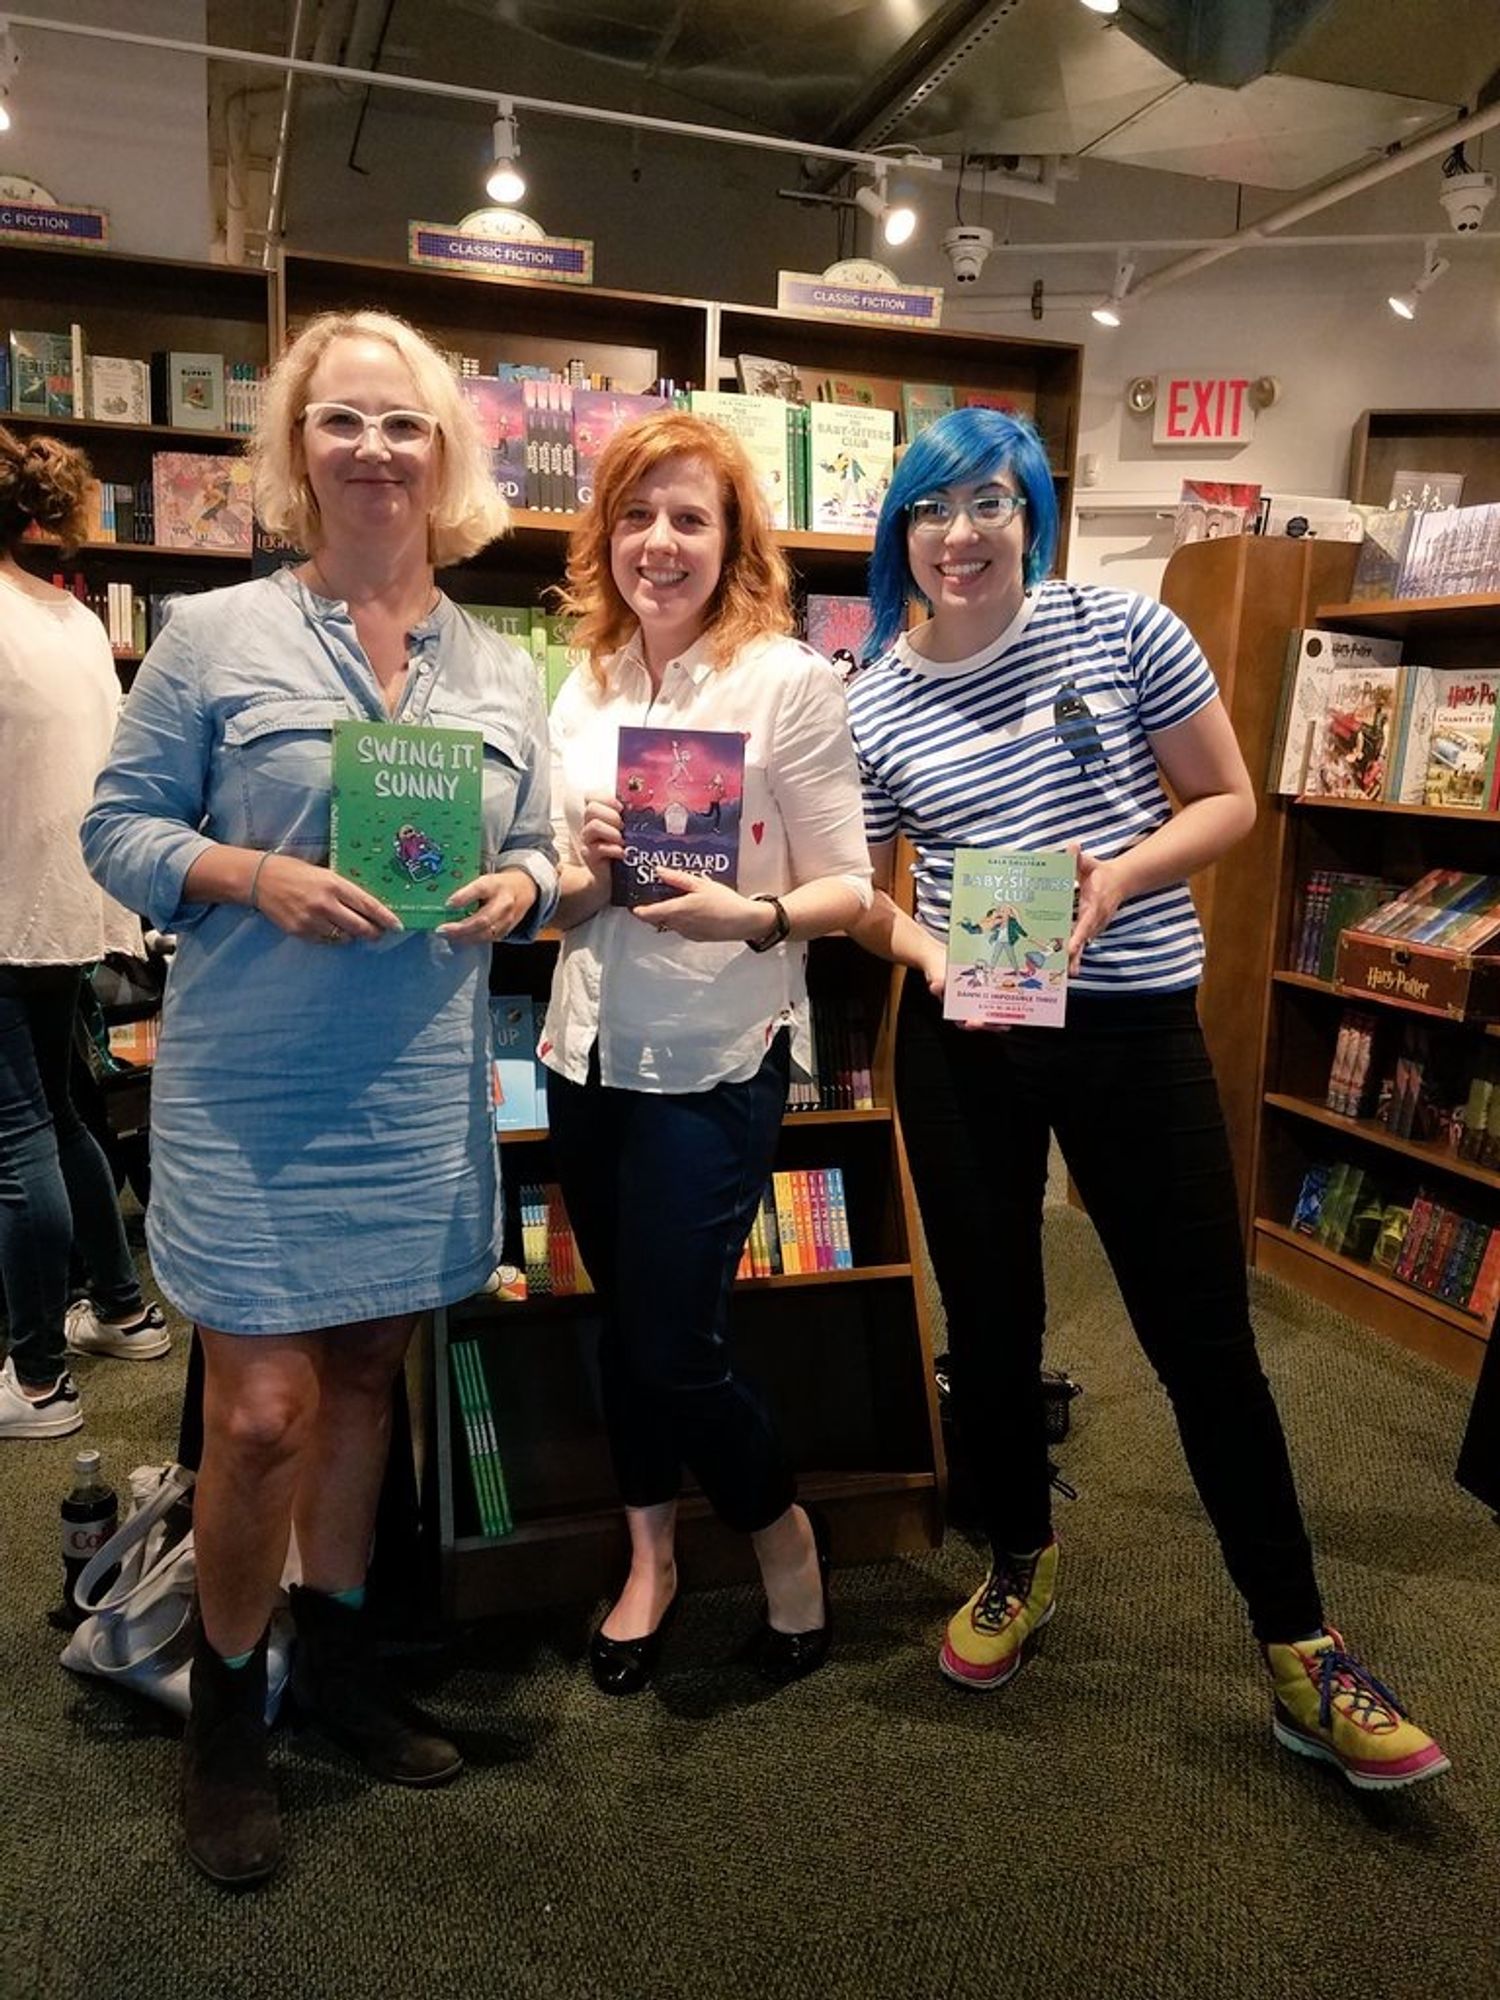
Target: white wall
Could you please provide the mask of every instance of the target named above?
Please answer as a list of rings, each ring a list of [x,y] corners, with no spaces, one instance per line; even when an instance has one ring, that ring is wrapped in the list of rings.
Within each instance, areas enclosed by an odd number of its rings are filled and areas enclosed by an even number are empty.
[[[206,260],[212,242],[205,62],[199,58],[17,27],[13,35],[23,60],[11,91],[12,130],[0,136],[0,172],[22,175],[46,187],[60,202],[99,207],[109,215],[111,247],[139,254]],[[127,8],[101,0],[50,0],[42,11],[53,18],[188,40],[204,39],[204,0],[132,0]]]

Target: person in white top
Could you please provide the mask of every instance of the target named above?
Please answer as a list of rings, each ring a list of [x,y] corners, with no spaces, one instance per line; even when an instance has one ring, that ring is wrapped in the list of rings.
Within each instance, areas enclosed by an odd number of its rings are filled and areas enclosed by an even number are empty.
[[[761,1674],[779,1684],[820,1666],[829,1645],[826,1536],[801,1505],[769,1415],[730,1357],[727,1309],[736,1266],[773,1164],[791,1063],[807,1052],[806,941],[850,925],[871,903],[871,872],[842,688],[830,665],[792,638],[788,576],[743,446],[713,423],[667,410],[618,432],[599,461],[593,506],[575,534],[561,602],[588,657],[561,689],[551,715],[554,823],[562,865],[557,920],[565,934],[542,1036],[554,1155],[568,1213],[602,1306],[601,1368],[606,1422],[632,1543],[629,1577],[591,1645],[591,1670],[601,1691],[626,1695],[648,1683],[677,1594],[674,1542],[678,1480],[687,1465],[725,1523],[750,1536],[766,1590],[766,1612],[752,1649]],[[662,797],[691,810],[706,844],[734,823],[725,775],[705,772],[701,796],[683,778],[692,732],[734,732],[745,742],[737,885],[658,865],[655,879],[672,894],[636,909],[612,905],[612,867],[625,861],[626,807],[616,795],[621,728],[662,729]]]
[[[107,1160],[70,1099],[68,1079],[74,1020],[85,967],[113,950],[140,955],[140,923],[92,882],[82,857],[78,826],[109,748],[121,694],[103,624],[73,595],[31,576],[17,560],[16,549],[33,523],[74,547],[83,534],[90,467],[81,453],[49,437],[20,438],[0,427],[0,789],[15,844],[10,865],[0,873],[0,1272],[9,1318],[9,1352],[0,1371],[0,1438],[52,1438],[77,1430],[83,1421],[80,1399],[66,1364],[67,1348],[143,1360],[166,1354],[171,1341],[160,1308],[143,1301]],[[75,1242],[90,1282],[90,1298],[69,1307],[69,1262]]]

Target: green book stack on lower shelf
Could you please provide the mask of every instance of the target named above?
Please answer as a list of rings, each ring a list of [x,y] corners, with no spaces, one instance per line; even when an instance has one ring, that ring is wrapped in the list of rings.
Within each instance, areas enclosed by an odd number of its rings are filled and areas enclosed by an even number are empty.
[[[449,1354],[451,1374],[458,1400],[481,1527],[486,1535],[501,1536],[511,1533],[514,1527],[497,1439],[487,1380],[475,1340],[450,1343]]]

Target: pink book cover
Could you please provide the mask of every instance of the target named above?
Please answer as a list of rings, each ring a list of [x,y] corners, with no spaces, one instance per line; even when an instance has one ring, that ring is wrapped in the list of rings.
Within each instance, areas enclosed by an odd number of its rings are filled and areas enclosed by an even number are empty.
[[[243,457],[202,453],[157,452],[153,456],[153,489],[156,545],[164,547],[231,551],[249,556],[252,550],[252,508],[249,464]]]

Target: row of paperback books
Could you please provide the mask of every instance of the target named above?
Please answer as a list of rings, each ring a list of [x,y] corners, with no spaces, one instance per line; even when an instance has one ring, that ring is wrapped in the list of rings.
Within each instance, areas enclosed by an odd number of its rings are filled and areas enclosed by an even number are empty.
[[[226,552],[250,557],[252,550],[251,474],[247,459],[232,454],[157,452],[152,455],[152,478],[135,483],[94,481],[88,497],[87,542]],[[52,538],[29,529],[26,539],[42,542]]]
[[[736,1273],[737,1279],[787,1274],[808,1274],[854,1266],[842,1169],[837,1167],[776,1171],[762,1199]]]
[[[742,353],[733,360],[733,376],[744,394],[812,405],[821,402],[844,406],[883,409],[900,419],[901,444],[910,443],[921,431],[955,408],[974,407],[992,408],[1029,417],[1035,414],[1035,398],[1030,392],[904,381],[898,378],[848,374],[828,375],[815,366]]]
[[[1494,1090],[1500,1059],[1493,1040],[1478,1042],[1461,1033],[1352,1006],[1341,1017],[1326,1092],[1326,1108],[1345,1117],[1375,1117],[1393,1136],[1436,1144],[1467,1160],[1494,1168],[1500,1160],[1500,1094]]]
[[[1426,509],[1403,507],[1365,511],[1365,531],[1351,591],[1352,600],[1419,599],[1500,591],[1500,503],[1473,506]]]
[[[160,1023],[159,1015],[152,1015],[139,1019],[108,1023],[108,1048],[110,1057],[119,1063],[145,1067],[154,1063],[158,1047]]]
[[[1371,1265],[1399,1281],[1487,1322],[1500,1302],[1500,1229],[1478,1218],[1466,1216],[1421,1187],[1409,1204],[1392,1200],[1369,1171],[1343,1160],[1311,1166],[1304,1176],[1292,1219],[1292,1228],[1353,1261]]]
[[[1342,797],[1491,811],[1497,807],[1496,726],[1500,676],[1471,666],[1446,668],[1401,662],[1401,642],[1331,630],[1307,629],[1291,633],[1268,775],[1270,793]]]
[[[794,1076],[788,1093],[787,1112],[858,1110],[875,1109],[868,1024],[857,997],[850,995],[836,1002],[815,997],[810,1002],[812,1056],[807,1077]]]
[[[182,589],[143,593],[122,582],[91,583],[82,571],[57,572],[50,578],[54,586],[72,593],[92,610],[106,628],[112,649],[119,655],[141,655],[158,634],[175,597],[182,594]]]
[[[521,1183],[517,1190],[522,1251],[518,1289],[513,1285],[504,1295],[513,1299],[534,1296],[572,1296],[591,1293],[594,1288],[581,1259],[575,1235],[557,1183]]]
[[[459,1411],[481,1531],[490,1536],[504,1536],[514,1527],[488,1383],[477,1340],[450,1342],[449,1351],[450,1375]]]
[[[1378,936],[1458,952],[1470,952],[1488,945],[1500,935],[1500,876],[1440,868],[1430,870],[1415,883],[1347,927],[1367,936]]]
[[[1293,916],[1290,969],[1298,973],[1331,983],[1335,980],[1338,943],[1344,929],[1359,927],[1362,919],[1401,893],[1398,884],[1361,873],[1322,869],[1313,871],[1302,888]]]
[[[135,425],[154,425],[246,434],[256,427],[268,372],[262,365],[228,360],[220,353],[161,350],[146,359],[88,354],[84,327],[74,321],[67,332],[12,329],[0,360],[0,405],[19,415]]]

